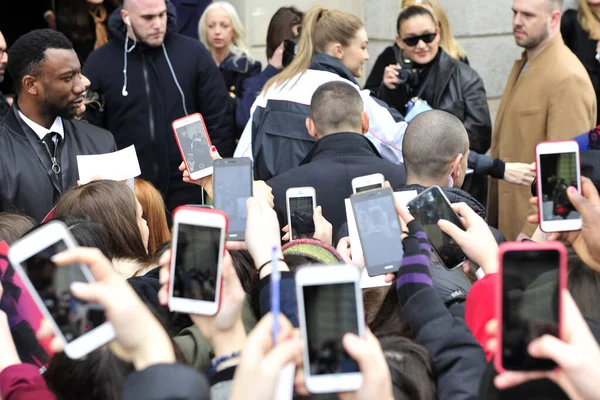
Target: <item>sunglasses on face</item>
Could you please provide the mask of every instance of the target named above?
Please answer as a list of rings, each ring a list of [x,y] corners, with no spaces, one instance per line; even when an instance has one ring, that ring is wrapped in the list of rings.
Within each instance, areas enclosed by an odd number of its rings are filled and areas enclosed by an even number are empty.
[[[435,33],[427,33],[429,34],[424,34],[422,35],[404,38],[402,38],[402,41],[407,45],[411,47],[413,47],[417,45],[421,39],[424,43],[428,44],[432,42],[435,38],[437,34]]]

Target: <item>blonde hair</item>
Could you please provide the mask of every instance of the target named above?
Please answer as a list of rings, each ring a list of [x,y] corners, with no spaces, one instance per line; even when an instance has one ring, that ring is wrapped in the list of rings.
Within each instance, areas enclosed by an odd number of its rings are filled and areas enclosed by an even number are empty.
[[[251,63],[255,60],[251,53],[245,37],[245,29],[234,6],[227,2],[220,1],[212,3],[206,8],[201,17],[199,22],[198,29],[199,36],[201,41],[210,51],[210,47],[207,40],[206,28],[206,17],[209,12],[216,9],[222,9],[226,11],[231,21],[234,33],[231,45],[229,50],[234,56],[235,62],[244,55]]]
[[[595,15],[590,8],[587,0],[579,0],[579,20],[583,29],[589,34],[590,39],[595,40],[600,40],[600,23]]]
[[[447,15],[439,0],[402,0],[402,7],[403,9],[410,6],[423,6],[431,9],[440,29],[440,46],[453,58],[457,60],[465,59],[466,55],[466,52],[463,47],[459,44],[453,36],[450,27]]]
[[[339,43],[343,46],[348,46],[351,40],[364,25],[358,17],[339,10],[329,10],[320,6],[315,6],[308,11],[304,18],[296,57],[283,71],[269,80],[264,87],[263,92],[267,92],[271,86],[286,85],[294,77],[305,72],[309,69],[313,55],[317,53],[325,53],[329,44],[334,43]]]

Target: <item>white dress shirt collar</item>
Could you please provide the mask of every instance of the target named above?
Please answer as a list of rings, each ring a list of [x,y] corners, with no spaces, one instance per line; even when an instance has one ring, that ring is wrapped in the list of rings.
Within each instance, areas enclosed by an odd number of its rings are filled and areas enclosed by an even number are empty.
[[[27,117],[19,110],[19,115],[24,122],[32,129],[41,140],[50,132],[55,132],[59,134],[62,140],[64,137],[64,129],[62,119],[61,117],[57,116],[49,130],[38,124]]]

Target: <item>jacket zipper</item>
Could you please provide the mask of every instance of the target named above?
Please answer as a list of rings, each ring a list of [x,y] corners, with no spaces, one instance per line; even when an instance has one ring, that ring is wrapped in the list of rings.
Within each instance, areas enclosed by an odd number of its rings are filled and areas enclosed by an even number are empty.
[[[47,152],[51,159],[52,164],[51,168],[55,175],[60,185],[62,191],[61,169],[61,168],[57,161],[58,147],[60,141],[58,138],[56,143],[55,146],[54,154],[51,153],[48,144],[44,141],[42,141]]]
[[[155,139],[155,129],[153,117],[153,112],[150,94],[150,87],[148,78],[148,74],[145,57],[143,54],[143,72],[146,94],[147,94],[149,114],[149,120],[150,136],[152,141],[156,140]]]

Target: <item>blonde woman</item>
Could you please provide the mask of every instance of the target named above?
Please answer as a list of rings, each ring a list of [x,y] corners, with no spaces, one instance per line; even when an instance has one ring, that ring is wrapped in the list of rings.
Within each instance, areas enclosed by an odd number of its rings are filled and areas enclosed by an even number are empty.
[[[199,22],[199,38],[208,49],[222,75],[231,98],[231,105],[234,110],[238,127],[238,138],[245,125],[245,121],[240,121],[237,115],[237,109],[247,89],[247,79],[261,73],[261,63],[254,60],[245,38],[245,30],[235,9],[230,3],[218,1],[209,5],[203,13]]]
[[[401,145],[406,125],[397,111],[391,109],[373,99],[368,91],[361,90],[355,78],[361,76],[369,56],[367,49],[368,37],[363,23],[356,16],[337,10],[330,10],[316,5],[304,17],[297,53],[293,61],[280,73],[269,80],[252,107],[250,120],[244,130],[234,156],[254,158],[255,179],[266,180],[299,165],[313,147],[315,140],[308,133],[306,123],[312,96],[321,84],[336,81],[347,82],[360,92],[365,111],[369,118],[368,130],[365,135],[384,158],[396,163],[402,162]]]
[[[580,60],[585,67],[589,74],[596,93],[597,103],[599,102],[598,95],[600,92],[600,0],[579,0],[579,6],[578,10],[567,10],[562,17],[561,26],[561,32],[565,43]],[[596,124],[600,126],[600,104],[598,104],[598,115]]]

